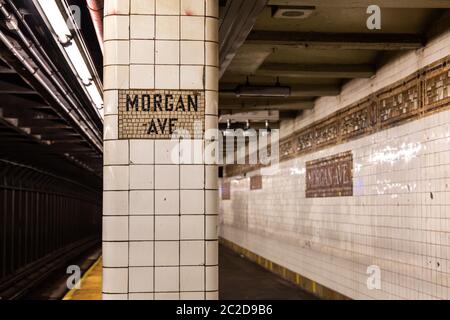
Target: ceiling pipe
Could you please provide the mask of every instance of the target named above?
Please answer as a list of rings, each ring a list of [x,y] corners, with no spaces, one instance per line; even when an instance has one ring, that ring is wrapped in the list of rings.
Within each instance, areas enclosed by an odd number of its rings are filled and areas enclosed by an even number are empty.
[[[93,22],[96,33],[100,48],[101,48],[103,54],[103,21],[104,1],[102,0],[86,0],[87,4],[87,6],[90,12],[91,18]]]
[[[27,44],[28,49],[35,60],[41,67],[38,66],[32,63],[29,58],[25,58],[21,53],[17,47],[4,33],[0,31],[0,40],[19,60],[24,66],[47,91],[52,97],[64,110],[76,124],[84,123],[86,127],[84,128],[80,125],[84,134],[89,138],[97,149],[102,152],[103,148],[101,142],[101,135],[97,134],[93,124],[87,119],[85,114],[80,112],[72,112],[77,109],[78,105],[67,91],[63,87],[55,72],[44,62],[32,41],[29,40],[18,27],[15,31],[24,44]],[[0,0],[0,12],[8,22],[11,19],[10,25],[11,24],[15,25],[13,15],[6,9],[4,1]],[[51,79],[53,84],[64,93],[61,95],[56,93],[54,89],[45,79],[45,72],[50,79]],[[63,95],[73,107],[69,107],[60,99]],[[29,28],[22,16],[22,23],[29,31]],[[18,10],[10,3],[17,14]],[[84,129],[90,129],[89,132]]]

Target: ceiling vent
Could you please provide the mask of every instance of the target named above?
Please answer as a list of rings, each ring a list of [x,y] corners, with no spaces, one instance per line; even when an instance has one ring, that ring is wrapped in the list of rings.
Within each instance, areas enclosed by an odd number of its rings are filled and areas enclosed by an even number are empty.
[[[273,12],[272,14],[273,18],[282,19],[304,19],[308,17],[315,11],[315,7],[313,6],[275,6],[277,7],[273,7]]]

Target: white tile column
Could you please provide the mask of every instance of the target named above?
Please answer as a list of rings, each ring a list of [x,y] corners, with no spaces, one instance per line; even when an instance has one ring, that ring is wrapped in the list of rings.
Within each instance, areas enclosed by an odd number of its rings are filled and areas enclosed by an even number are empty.
[[[105,42],[104,75],[105,126],[104,133],[104,191],[103,214],[103,299],[218,299],[218,248],[217,233],[218,197],[217,166],[205,164],[202,152],[207,142],[202,135],[190,140],[176,141],[150,136],[142,136],[138,138],[123,138],[123,124],[119,125],[120,109],[119,96],[123,98],[124,92],[168,90],[188,90],[201,93],[205,99],[204,116],[202,111],[205,129],[217,128],[218,96],[218,0],[105,0],[104,36]],[[193,159],[187,157],[190,146],[195,146]]]

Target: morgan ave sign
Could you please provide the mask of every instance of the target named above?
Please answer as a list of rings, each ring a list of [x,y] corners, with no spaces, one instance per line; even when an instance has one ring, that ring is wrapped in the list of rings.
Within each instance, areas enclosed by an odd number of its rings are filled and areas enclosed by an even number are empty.
[[[119,135],[119,139],[170,139],[173,134],[179,134],[186,138],[194,138],[194,132],[203,134],[205,107],[204,91],[186,90],[121,90],[119,93],[119,112],[118,117]]]
[[[306,162],[306,198],[332,197],[353,196],[353,153],[350,151],[328,157],[312,161]]]

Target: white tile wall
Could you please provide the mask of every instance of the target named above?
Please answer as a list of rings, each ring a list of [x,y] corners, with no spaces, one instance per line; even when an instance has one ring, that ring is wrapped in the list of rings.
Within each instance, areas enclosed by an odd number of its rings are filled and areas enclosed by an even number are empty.
[[[101,299],[108,301],[113,301],[117,300],[118,301],[123,300],[127,300],[129,296],[128,294],[113,294],[103,293],[103,298]]]
[[[179,267],[155,267],[155,290],[162,293],[165,292],[170,292],[179,291],[179,271],[180,273]]]
[[[206,265],[217,265],[218,263],[218,241],[206,241]]]
[[[180,190],[180,210],[182,215],[202,215],[205,213],[204,204],[205,203],[204,196],[204,190]]]
[[[180,243],[177,241],[157,241],[155,245],[155,266],[178,266],[180,262],[179,258]]]
[[[142,65],[136,64],[138,65],[130,65],[130,88],[143,89],[141,88],[148,89],[153,89],[155,86],[154,69],[154,65],[146,65],[140,64]]]
[[[205,70],[203,66],[181,66],[180,71],[180,86],[183,88],[195,90],[198,89],[203,89],[204,87],[203,81],[204,77],[204,70]]]
[[[104,120],[104,140],[111,140],[118,139],[118,116],[116,115],[105,115]]]
[[[217,212],[217,199],[212,199],[217,193],[217,168],[211,165],[205,166],[202,154],[204,146],[203,139],[196,139],[193,143],[165,140],[118,140],[118,94],[120,89],[188,89],[205,90],[206,114],[216,117],[206,119],[209,126],[217,126],[218,96],[218,28],[218,5],[216,0],[105,0],[105,41],[104,92],[105,105],[104,146],[105,151],[104,166],[104,274],[103,283],[104,299],[217,299],[217,286],[209,286],[206,280],[215,269],[206,269],[205,265],[213,267],[217,266],[217,236],[213,239]]]
[[[103,292],[107,294],[119,294],[128,293],[128,268],[104,268],[102,277],[103,281]]]
[[[130,190],[150,190],[154,188],[154,171],[155,169],[153,165],[130,165],[129,168]]]
[[[156,38],[164,40],[179,40],[180,38],[179,31],[179,27],[180,21],[179,16],[167,16],[161,15],[163,16],[156,16]]]
[[[180,299],[183,300],[205,300],[205,295],[203,291],[201,292],[182,292],[180,295]]]
[[[179,164],[179,144],[177,141],[167,140],[155,140],[155,149],[159,151],[155,155],[155,164]]]
[[[155,14],[155,0],[131,0],[131,14]],[[125,2],[127,1],[122,1]]]
[[[191,266],[189,267],[180,267],[180,286],[182,291],[205,291],[205,267],[201,266]]]
[[[175,40],[170,41],[166,40],[157,40],[155,43],[155,59],[156,64],[163,64],[161,65],[169,64],[178,65],[180,62],[180,42]]]
[[[180,217],[180,238],[183,240],[201,240],[205,238],[204,231],[204,224],[205,216],[196,216],[184,215]]]
[[[143,39],[147,40],[155,38],[155,15],[130,15],[130,39]]]
[[[128,299],[131,300],[136,300],[140,301],[147,300],[154,300],[154,294],[152,293],[131,293],[128,295]],[[118,299],[121,300],[127,300],[125,299]]]
[[[179,201],[179,197],[180,193],[179,190],[155,190],[155,215],[178,215],[180,210]]]
[[[140,241],[138,242],[129,242],[129,264],[131,267],[152,266],[154,265],[154,241]]]
[[[179,171],[180,167],[177,165],[155,165],[155,185],[156,189],[179,189],[180,185],[180,176]]]
[[[205,167],[202,165],[180,165],[180,189],[198,189],[202,190],[205,186],[204,177],[204,173]],[[217,178],[217,175],[214,177]]]
[[[128,16],[118,15],[112,15],[104,17],[104,26],[105,24],[104,33],[104,41],[106,42],[109,40],[129,40],[129,31],[128,33],[129,28],[130,20]],[[109,2],[108,0],[104,2]],[[109,11],[104,11],[107,12]]]
[[[103,215],[107,216],[111,215],[115,215],[119,216],[128,215],[129,206],[128,203],[128,191],[105,191],[103,194]]]
[[[180,216],[155,216],[155,240],[164,241],[175,240],[179,240],[180,234],[179,230],[180,220]]]
[[[205,3],[204,1],[190,0],[181,0],[181,13],[182,15],[195,16],[204,16],[205,14]]]
[[[106,41],[104,45],[107,53],[104,57],[104,65],[119,65],[121,64],[128,65],[130,61],[129,56],[130,49],[129,48],[129,41],[117,41],[111,40],[113,41]]]
[[[218,290],[218,268],[217,266],[214,266],[210,267],[206,267],[205,277],[206,281],[206,290],[210,292],[213,292]]]
[[[154,149],[155,147],[154,140],[130,140],[130,164],[154,164],[154,153],[155,155]]]
[[[104,114],[108,116],[111,115],[116,115],[118,112],[118,92],[119,91],[115,90],[104,91],[104,100],[106,101],[104,104]]]
[[[129,239],[132,241],[140,240],[138,241],[146,241],[144,240],[150,241],[154,239],[155,228],[154,224],[155,224],[154,218],[151,216],[129,216]]]
[[[104,164],[109,165],[127,165],[129,162],[129,152],[128,141],[125,140],[121,141],[114,140],[110,141],[104,141]]]
[[[173,65],[155,65],[155,89],[164,89],[168,88],[175,89],[179,89],[180,87],[179,83],[180,75],[180,70],[179,66]]]
[[[120,216],[121,217],[117,217],[103,216],[103,241],[128,241],[128,218]]]
[[[249,191],[249,179],[231,179],[231,200],[220,201],[221,236],[270,260],[351,298],[358,299],[450,299],[450,167],[450,111],[445,111],[347,143],[335,146],[281,163],[272,176],[263,177],[263,191]],[[281,126],[281,135],[285,136],[403,78],[419,69],[450,54],[450,31],[432,40],[425,48],[408,52],[382,67],[373,78],[349,81],[340,96],[318,98],[315,107],[293,121],[284,121]],[[354,166],[354,196],[316,199],[305,198],[305,162],[349,150],[353,150]],[[367,289],[367,268],[370,264],[381,267],[381,290]]]
[[[103,261],[103,266],[112,268],[123,267],[128,267],[128,242],[105,242],[102,249],[104,256]]]
[[[155,54],[151,54],[156,50],[154,50],[155,42],[154,40],[130,40],[130,64],[139,64],[143,65],[145,64],[154,65]]]
[[[181,52],[180,57],[181,55],[181,63],[187,65],[199,65],[203,66],[205,62],[205,43],[202,41],[181,41],[180,43],[181,49],[180,47]]]
[[[205,264],[205,241],[184,241],[180,243],[180,265],[196,265],[200,266]]]
[[[154,194],[153,190],[141,190],[137,191],[129,191],[129,211],[130,215],[152,215],[154,212]],[[128,205],[128,198],[126,202]]]

